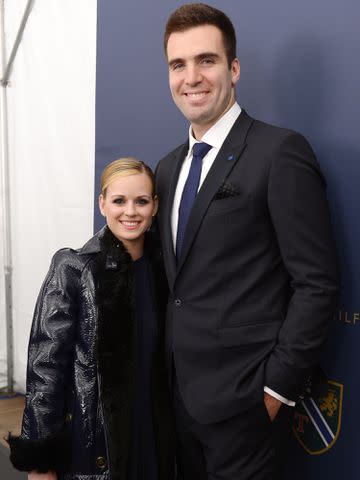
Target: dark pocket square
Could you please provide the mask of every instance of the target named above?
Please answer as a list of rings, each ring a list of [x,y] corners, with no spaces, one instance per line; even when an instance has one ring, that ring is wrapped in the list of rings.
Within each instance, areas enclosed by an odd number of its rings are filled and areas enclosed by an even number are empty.
[[[236,196],[241,195],[239,191],[236,187],[229,183],[225,182],[223,182],[223,183],[218,190],[215,195],[214,199],[218,200],[222,199]]]

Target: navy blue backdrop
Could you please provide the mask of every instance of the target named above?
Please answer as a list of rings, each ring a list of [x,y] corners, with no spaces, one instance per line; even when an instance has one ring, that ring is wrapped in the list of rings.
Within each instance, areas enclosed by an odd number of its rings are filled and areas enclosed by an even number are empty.
[[[360,390],[360,376],[357,370],[357,347],[360,340],[360,301],[356,295],[359,290],[360,254],[359,248],[360,228],[356,213],[359,198],[358,183],[360,170],[359,157],[359,130],[360,106],[358,95],[360,72],[358,49],[360,42],[360,3],[355,0],[327,0],[292,2],[281,0],[262,1],[258,0],[228,0],[207,2],[227,12],[237,30],[241,76],[237,93],[238,102],[253,116],[266,121],[298,130],[310,140],[328,183],[328,193],[342,268],[342,295],[324,355],[324,365],[331,381],[329,395],[318,404],[322,414],[326,417],[335,437],[328,447],[324,445],[309,421],[306,410],[299,410],[294,421],[294,440],[289,459],[289,477],[295,479],[336,478],[346,475],[350,479],[360,478],[360,466],[356,453],[360,445],[357,428],[360,423],[358,401]],[[98,0],[97,85],[96,110],[96,184],[95,201],[97,205],[99,174],[105,164],[118,157],[129,155],[135,156],[154,166],[164,154],[185,139],[188,127],[182,115],[173,104],[167,83],[167,68],[162,49],[163,29],[169,14],[183,2],[154,0]],[[94,228],[99,228],[104,222],[95,208]]]

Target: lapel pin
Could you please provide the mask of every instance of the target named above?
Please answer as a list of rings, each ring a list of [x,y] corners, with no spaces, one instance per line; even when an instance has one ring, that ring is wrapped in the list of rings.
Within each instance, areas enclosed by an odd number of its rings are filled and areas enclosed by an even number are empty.
[[[232,154],[230,155],[229,155],[227,160],[232,161],[234,159],[234,155]]]

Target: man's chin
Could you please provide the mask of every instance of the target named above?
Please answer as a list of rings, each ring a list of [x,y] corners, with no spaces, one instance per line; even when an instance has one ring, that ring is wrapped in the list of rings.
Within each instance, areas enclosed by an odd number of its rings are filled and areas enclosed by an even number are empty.
[[[206,111],[205,113],[204,111],[200,112],[199,111],[195,112],[193,111],[189,112],[189,110],[186,112],[182,111],[184,115],[191,124],[196,126],[201,127],[208,125],[211,121],[209,116]]]

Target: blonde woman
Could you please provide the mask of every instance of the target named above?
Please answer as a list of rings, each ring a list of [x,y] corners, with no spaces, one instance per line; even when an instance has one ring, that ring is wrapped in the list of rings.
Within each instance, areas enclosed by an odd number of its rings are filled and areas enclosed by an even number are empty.
[[[151,169],[143,163],[133,158],[124,158],[111,162],[102,173],[99,206],[108,224],[78,250],[64,248],[55,254],[37,301],[29,345],[26,404],[20,437],[9,437],[11,460],[16,468],[29,472],[29,480],[170,480],[173,475],[173,442],[171,416],[163,356],[163,316],[167,294],[157,242],[148,231],[157,209],[158,201],[154,191],[154,178]]]

